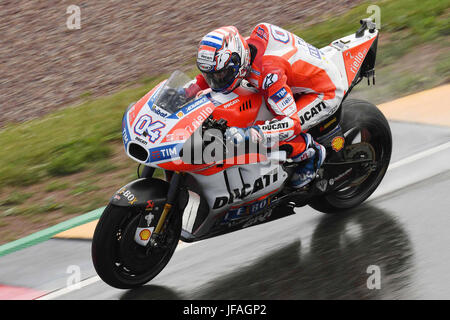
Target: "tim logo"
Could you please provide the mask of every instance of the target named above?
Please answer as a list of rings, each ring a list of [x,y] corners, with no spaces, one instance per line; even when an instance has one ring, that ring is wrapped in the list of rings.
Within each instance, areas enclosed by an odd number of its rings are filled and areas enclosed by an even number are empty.
[[[174,144],[172,145],[164,146],[156,148],[153,148],[149,150],[150,154],[150,162],[155,161],[160,161],[175,158],[179,156],[179,152],[181,149],[182,144]]]
[[[286,96],[287,92],[285,88],[281,88],[280,90],[275,93],[275,94],[271,96],[272,100],[276,103]]]

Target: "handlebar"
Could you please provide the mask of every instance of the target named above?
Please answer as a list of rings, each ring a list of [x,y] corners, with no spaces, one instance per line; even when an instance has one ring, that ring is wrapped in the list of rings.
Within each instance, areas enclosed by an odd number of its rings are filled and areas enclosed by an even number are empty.
[[[219,119],[217,120],[212,118],[212,116],[209,116],[203,123],[203,132],[209,129],[215,129],[219,130],[224,134],[228,127],[227,120],[223,119]]]

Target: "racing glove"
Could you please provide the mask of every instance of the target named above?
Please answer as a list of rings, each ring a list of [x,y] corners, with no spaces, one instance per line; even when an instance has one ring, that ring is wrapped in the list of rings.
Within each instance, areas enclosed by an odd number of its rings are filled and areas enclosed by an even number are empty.
[[[254,143],[260,142],[264,141],[264,134],[259,126],[252,126],[247,128],[231,127],[227,128],[225,135],[225,139],[237,145],[243,142],[250,141]]]
[[[180,94],[185,96],[188,100],[196,96],[196,94],[202,90],[196,83],[192,83],[187,87],[185,88],[181,87],[177,89],[177,92]]]

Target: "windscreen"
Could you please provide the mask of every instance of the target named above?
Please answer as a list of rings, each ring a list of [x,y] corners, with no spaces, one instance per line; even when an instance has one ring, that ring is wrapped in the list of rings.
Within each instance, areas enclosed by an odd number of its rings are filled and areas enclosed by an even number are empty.
[[[169,78],[165,83],[158,93],[156,98],[154,104],[163,109],[171,113],[175,113],[177,111],[194,97],[186,97],[184,88],[188,87],[192,81],[187,75],[179,71],[175,71]]]

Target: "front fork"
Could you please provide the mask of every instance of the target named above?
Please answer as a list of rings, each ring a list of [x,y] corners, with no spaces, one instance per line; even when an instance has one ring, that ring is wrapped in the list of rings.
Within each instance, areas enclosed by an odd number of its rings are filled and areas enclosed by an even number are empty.
[[[172,176],[169,187],[167,196],[167,200],[164,206],[164,208],[156,227],[154,233],[154,237],[158,237],[161,232],[164,231],[163,227],[166,220],[167,216],[170,212],[178,197],[181,178],[182,176],[180,172],[175,172]]]
[[[168,191],[166,203],[164,205],[163,210],[157,223],[155,228],[151,234],[151,236],[145,241],[138,241],[139,244],[147,247],[147,248],[155,246],[161,239],[163,242],[165,223],[170,215],[172,209],[177,201],[181,184],[183,174],[179,172],[174,172],[171,177]],[[135,239],[139,239],[138,234],[143,228],[150,231],[149,226],[154,216],[150,213],[146,215],[141,215],[138,227],[136,234]],[[144,167],[141,177],[146,178],[151,178],[154,172],[154,168]]]

